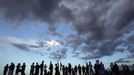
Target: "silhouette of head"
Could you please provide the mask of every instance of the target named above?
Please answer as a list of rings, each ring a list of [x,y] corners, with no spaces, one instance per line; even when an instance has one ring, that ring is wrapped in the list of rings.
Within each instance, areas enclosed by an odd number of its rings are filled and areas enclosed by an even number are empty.
[[[96,60],[96,62],[99,62],[99,60]]]
[[[17,64],[20,65],[20,63]]]
[[[91,62],[88,63],[91,64]]]
[[[13,64],[13,62],[10,63]]]
[[[8,64],[5,65],[8,66]]]
[[[25,63],[22,64],[25,65]]]
[[[35,64],[38,65],[38,63]]]

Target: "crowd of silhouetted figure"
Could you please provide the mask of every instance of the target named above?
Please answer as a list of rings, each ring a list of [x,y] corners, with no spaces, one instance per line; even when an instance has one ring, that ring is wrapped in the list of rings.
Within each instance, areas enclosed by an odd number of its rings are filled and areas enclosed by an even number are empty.
[[[63,65],[62,63],[58,63],[54,65],[53,65],[51,61],[48,67],[46,64],[45,65],[43,60],[41,64],[36,63],[32,63],[30,70],[30,71],[29,75],[120,75],[119,66],[115,63],[111,63],[110,66],[110,70],[106,70],[103,63],[98,60],[96,60],[96,62],[93,66],[91,62],[87,63],[84,65],[75,65],[74,67],[70,64],[72,63],[68,63],[68,65]],[[13,75],[13,73],[15,68],[15,75],[25,75],[25,72],[26,64],[24,63],[21,65],[19,62],[16,66],[16,69],[15,66],[14,62],[13,64],[12,62],[9,66],[8,64],[6,65],[5,65],[3,73],[3,75]],[[128,75],[126,74],[130,71],[128,66],[123,64],[122,63],[123,74],[126,75]],[[133,65],[133,75],[134,73],[134,63]]]

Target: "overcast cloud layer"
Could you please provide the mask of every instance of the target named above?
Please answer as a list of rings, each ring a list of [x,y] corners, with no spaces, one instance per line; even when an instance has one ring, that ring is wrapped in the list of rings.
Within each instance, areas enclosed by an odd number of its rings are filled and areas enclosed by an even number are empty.
[[[131,54],[130,58],[134,56],[134,35],[133,31],[134,27],[134,0],[18,0],[0,0],[0,11],[2,14],[1,16],[0,14],[0,18],[11,22],[21,22],[28,19],[32,20],[43,21],[48,23],[50,32],[52,33],[56,31],[56,28],[55,23],[64,20],[73,32],[76,32],[76,34],[71,34],[67,37],[65,37],[64,44],[67,47],[71,47],[75,51],[71,52],[73,53],[75,57],[79,57],[81,59],[86,60],[91,59],[100,58],[104,56],[109,56],[115,53],[116,52],[122,52],[126,50],[127,50],[132,53]],[[64,49],[51,53],[53,60],[56,56],[58,60],[59,60],[65,57],[66,57],[66,53],[67,51],[65,47]],[[22,49],[29,50],[28,46],[29,47],[33,47],[32,45],[18,44],[10,43],[17,47]],[[43,46],[41,44],[35,47]],[[124,48],[122,47],[126,47],[126,49]]]

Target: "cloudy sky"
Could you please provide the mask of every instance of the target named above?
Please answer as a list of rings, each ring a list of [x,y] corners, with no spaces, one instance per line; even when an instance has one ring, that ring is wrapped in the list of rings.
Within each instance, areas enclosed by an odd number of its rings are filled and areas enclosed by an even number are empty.
[[[0,58],[1,62],[0,63],[2,68],[4,64],[9,64],[13,61],[15,63],[22,62],[26,62],[29,66],[33,62],[38,62],[40,63],[43,59],[47,64],[50,61],[56,62],[59,61],[65,64],[69,62],[73,64],[82,64],[88,61],[94,62],[94,60],[99,59],[105,63],[108,64],[111,62],[125,63],[130,64],[134,63],[134,6],[134,0],[0,0]]]

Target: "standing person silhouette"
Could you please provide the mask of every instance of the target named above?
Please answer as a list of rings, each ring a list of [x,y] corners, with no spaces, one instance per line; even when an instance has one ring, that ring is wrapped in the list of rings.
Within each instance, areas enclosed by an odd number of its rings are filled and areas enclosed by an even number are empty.
[[[15,75],[19,75],[18,74],[20,70],[20,65],[22,64],[18,63],[18,65],[16,67],[16,71]]]
[[[44,68],[44,75],[47,75],[47,65],[45,63]]]
[[[124,64],[122,64],[123,74],[126,75],[127,73],[126,74],[126,69]]]
[[[128,65],[125,64],[125,67],[128,73],[130,71]]]
[[[26,65],[27,64],[23,63],[22,68],[22,75],[25,75],[25,71]]]
[[[73,67],[72,70],[72,75],[75,75],[75,71]]]
[[[99,75],[100,73],[100,65],[99,60],[96,60],[96,62],[94,66],[95,71],[95,75]]]
[[[77,75],[77,66],[76,64],[74,68],[75,74],[76,75]]]
[[[86,65],[86,75],[89,75],[89,66],[87,62]]]
[[[85,75],[85,66],[83,64],[82,69],[83,75]]]
[[[32,63],[30,70],[30,75],[34,75],[34,63]]]
[[[104,65],[101,61],[100,64],[100,74],[103,75],[104,75],[105,69]]]
[[[129,71],[129,69],[127,65],[126,64],[124,65],[122,64],[123,69],[124,73],[124,75],[127,75]]]
[[[4,67],[3,75],[7,75],[8,69],[8,68],[9,67],[7,63]]]
[[[79,63],[78,67],[79,75],[81,75],[81,67]]]
[[[11,65],[9,67],[9,71],[8,75],[13,75],[14,70],[15,66],[13,62],[11,62]]]
[[[51,61],[50,62],[49,68],[50,74],[51,75],[53,74],[53,65]]]
[[[60,63],[60,71],[61,71],[63,66],[61,62]]]
[[[66,65],[65,70],[65,75],[68,75],[68,67]]]
[[[68,65],[68,71],[69,75],[71,75],[71,71],[72,67],[70,63]]]
[[[65,67],[66,66],[62,65],[62,74],[65,75]]]
[[[133,67],[133,73],[134,71],[134,64],[132,65]]]
[[[114,73],[114,70],[113,63],[110,64],[111,71],[111,75],[115,74]]]
[[[119,68],[117,64],[116,65],[116,61],[113,66],[114,68],[114,73],[115,75],[119,75]]]
[[[39,67],[38,63],[36,63],[35,70],[35,75],[39,75],[39,69],[40,65]]]
[[[59,68],[58,64],[55,64],[55,75],[60,75]]]
[[[40,65],[40,75],[43,75],[43,71],[44,65],[44,61],[42,61],[42,63]]]
[[[93,70],[92,66],[93,67],[90,61],[88,67],[89,65],[89,74],[92,75],[94,74]]]

